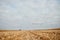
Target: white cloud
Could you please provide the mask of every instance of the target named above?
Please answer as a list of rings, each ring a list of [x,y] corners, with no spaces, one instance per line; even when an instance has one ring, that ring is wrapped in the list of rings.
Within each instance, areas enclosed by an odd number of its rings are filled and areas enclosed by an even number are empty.
[[[59,14],[60,12],[59,11],[60,9],[57,9],[59,6],[58,6],[57,0],[50,0],[48,1],[48,0],[0,0],[0,14],[1,16],[0,17],[1,20],[0,22],[2,22],[0,23],[1,28],[5,26],[6,27],[9,28],[10,27],[11,29],[13,29],[12,27],[15,27],[15,29],[21,28],[22,27],[23,30],[25,27],[27,29],[26,27],[29,27],[29,30],[31,28],[31,29],[35,29],[35,28],[45,28],[46,27],[46,28],[51,28],[51,25],[52,27],[55,27],[56,25],[59,24],[58,22],[59,22],[58,20],[59,20],[60,17],[58,15],[60,15],[60,14]],[[32,23],[39,23],[39,24],[34,26],[34,25],[32,25]],[[57,27],[60,26],[60,25],[57,26]],[[19,27],[17,28],[17,27]],[[2,23],[2,24],[1,24]],[[3,26],[4,25],[4,26]],[[40,26],[41,26],[41,27]]]

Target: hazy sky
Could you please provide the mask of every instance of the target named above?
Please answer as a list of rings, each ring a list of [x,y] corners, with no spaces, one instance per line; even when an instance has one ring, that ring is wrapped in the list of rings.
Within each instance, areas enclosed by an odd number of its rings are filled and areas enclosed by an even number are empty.
[[[0,0],[0,29],[4,29],[9,30],[7,29],[11,30],[9,29],[13,30],[12,29],[14,30],[23,29],[21,30],[26,29],[24,30],[31,29],[41,29],[54,28],[60,28],[60,0]]]

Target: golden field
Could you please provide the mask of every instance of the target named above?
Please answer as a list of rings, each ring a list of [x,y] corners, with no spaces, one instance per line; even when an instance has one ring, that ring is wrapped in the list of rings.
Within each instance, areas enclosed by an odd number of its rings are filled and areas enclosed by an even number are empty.
[[[22,31],[16,30],[0,30],[0,40],[60,40],[60,28],[59,30],[53,29],[54,30],[50,29],[52,30],[20,30]]]

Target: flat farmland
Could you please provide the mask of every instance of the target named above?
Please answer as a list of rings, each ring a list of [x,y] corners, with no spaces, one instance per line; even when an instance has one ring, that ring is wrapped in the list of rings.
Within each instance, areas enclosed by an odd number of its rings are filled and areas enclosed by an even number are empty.
[[[0,40],[60,40],[60,30],[52,29],[54,30],[50,29],[52,30],[0,30]]]

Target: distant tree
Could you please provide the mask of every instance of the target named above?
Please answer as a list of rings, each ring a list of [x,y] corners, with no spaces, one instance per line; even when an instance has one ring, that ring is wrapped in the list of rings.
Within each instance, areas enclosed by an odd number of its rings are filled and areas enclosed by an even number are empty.
[[[21,29],[18,30],[21,31]]]

